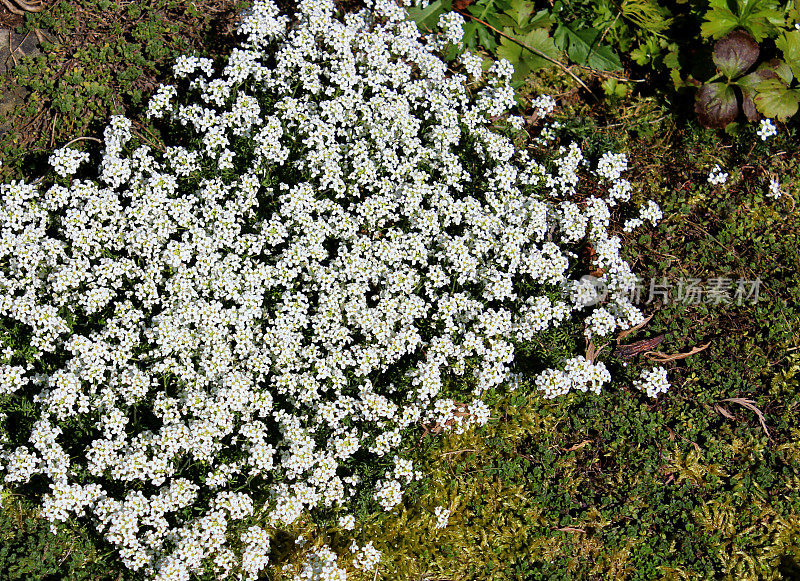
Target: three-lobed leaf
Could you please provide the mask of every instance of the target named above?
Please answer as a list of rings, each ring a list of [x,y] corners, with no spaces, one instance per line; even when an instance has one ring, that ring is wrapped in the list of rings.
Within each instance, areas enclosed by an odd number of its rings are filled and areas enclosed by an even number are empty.
[[[595,69],[607,71],[617,71],[622,69],[620,59],[608,45],[599,45],[599,40],[602,33],[598,30],[593,28],[576,31],[568,25],[561,23],[557,26],[554,36],[555,43],[566,51],[571,61]]]
[[[778,49],[782,51],[783,55],[783,60],[788,63],[794,75],[794,77],[800,79],[800,30],[794,30],[790,32],[786,32],[780,37],[775,40],[775,44]]]
[[[758,42],[773,34],[783,22],[783,15],[777,9],[776,0],[710,0],[709,5],[710,9],[705,15],[705,21],[701,26],[701,34],[705,37],[720,38],[737,28],[742,28],[751,33]]]

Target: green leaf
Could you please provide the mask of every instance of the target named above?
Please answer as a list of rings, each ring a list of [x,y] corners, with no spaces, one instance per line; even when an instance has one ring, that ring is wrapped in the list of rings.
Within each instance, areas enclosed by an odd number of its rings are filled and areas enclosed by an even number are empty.
[[[524,80],[531,71],[550,66],[551,62],[541,55],[545,55],[555,60],[558,56],[558,52],[552,40],[544,29],[535,29],[523,37],[518,39],[525,47],[505,37],[501,37],[496,53],[498,57],[506,59],[515,66],[515,74],[512,80],[517,81]],[[532,49],[536,52],[527,49]]]
[[[506,10],[505,13],[515,20],[517,27],[521,27],[528,22],[530,16],[533,12],[534,8],[533,4],[524,0],[512,0],[510,9]]]
[[[776,118],[781,121],[785,121],[794,115],[798,110],[800,103],[800,90],[787,88],[780,79],[767,79],[760,84],[759,90],[754,100],[758,111],[766,117],[771,118]]]
[[[493,33],[483,25],[479,25],[477,28],[477,35],[480,42],[483,47],[490,52],[495,50],[498,45],[496,41]]]
[[[555,42],[560,46],[565,46],[569,57],[575,63],[599,70],[612,71],[621,70],[621,63],[618,57],[608,45],[597,45],[601,32],[595,28],[576,31],[569,26],[562,23],[558,25],[554,35]]]
[[[439,17],[445,12],[442,0],[435,0],[426,7],[422,8],[413,6],[407,8],[407,12],[408,18],[415,22],[421,31],[434,31],[437,25]]]
[[[521,56],[522,48],[520,45],[504,37],[500,37],[500,46],[497,47],[496,52],[498,58],[503,58],[507,60],[516,67],[516,65],[519,61]]]
[[[733,87],[723,83],[705,83],[698,91],[696,96],[695,109],[701,124],[707,127],[716,127],[723,128],[729,123],[735,120],[738,114],[738,105],[735,91]]]
[[[775,44],[778,49],[782,51],[783,55],[783,60],[789,64],[794,75],[794,77],[800,79],[800,30],[795,30],[790,32],[786,32],[780,37],[775,40]]]
[[[726,6],[715,6],[715,2],[712,0],[711,4],[712,8],[705,16],[706,21],[701,26],[701,35],[704,37],[720,38],[735,29],[739,24],[737,16]]]
[[[746,29],[759,42],[765,38],[774,34],[777,26],[782,24],[783,20],[782,14],[777,10],[775,0],[710,0],[710,9],[705,15],[705,21],[701,27],[701,34],[705,37],[719,38],[739,27]]]
[[[764,77],[772,77],[776,76],[782,80],[787,86],[790,85],[794,77],[791,66],[779,59],[774,59],[759,66],[759,70],[764,72]]]

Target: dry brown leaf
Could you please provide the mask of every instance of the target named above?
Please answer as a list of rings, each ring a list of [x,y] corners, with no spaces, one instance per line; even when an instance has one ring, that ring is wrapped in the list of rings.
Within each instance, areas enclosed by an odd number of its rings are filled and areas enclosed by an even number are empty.
[[[710,342],[698,347],[693,347],[688,353],[680,353],[672,355],[668,355],[660,352],[650,351],[644,353],[644,357],[651,361],[662,363],[686,358],[702,351],[709,347],[711,343]]]
[[[474,0],[453,0],[452,5],[453,9],[457,11],[461,11],[465,9],[472,4]]]
[[[574,527],[570,527],[566,526],[568,527],[562,527],[554,529],[556,530],[564,532],[578,532],[583,533],[587,532],[583,529]]]
[[[725,417],[729,419],[735,419],[735,416],[728,411],[724,408],[720,406],[715,404],[714,406],[715,410]]]
[[[650,352],[650,350],[659,345],[664,340],[664,334],[652,338],[642,340],[626,345],[619,346],[614,352],[615,355],[623,359],[629,359],[643,352]]]
[[[771,438],[770,434],[766,425],[764,416],[762,412],[755,406],[755,401],[744,398],[727,398],[720,401],[726,401],[738,404],[754,412],[757,416],[764,431],[767,436]]]
[[[623,339],[629,335],[635,333],[646,325],[652,318],[654,314],[652,314],[646,318],[639,324],[624,331],[621,331],[617,336],[617,340]]]
[[[592,339],[590,339],[587,349],[585,357],[590,363],[594,363],[596,359],[603,350],[608,345],[605,345],[597,349]]]
[[[564,449],[564,451],[574,451],[582,448],[591,443],[592,443],[592,440],[586,439],[581,442],[570,447],[571,448]]]

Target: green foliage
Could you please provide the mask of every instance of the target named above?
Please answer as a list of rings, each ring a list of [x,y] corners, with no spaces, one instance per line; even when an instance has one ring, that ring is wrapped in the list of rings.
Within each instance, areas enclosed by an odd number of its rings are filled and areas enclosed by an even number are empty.
[[[777,32],[779,26],[783,25],[783,14],[777,9],[778,3],[774,0],[709,0],[710,9],[705,15],[705,21],[701,28],[701,32],[704,37],[721,38],[739,27],[746,30],[759,42],[770,36],[774,36]]]
[[[38,28],[47,29],[59,43],[42,43],[42,55],[21,61],[11,75],[0,80],[0,90],[23,90],[28,94],[25,104],[15,110],[9,120],[12,129],[0,137],[0,179],[6,181],[36,174],[46,152],[76,136],[96,136],[112,114],[123,113],[134,115],[141,112],[144,100],[169,73],[172,62],[178,55],[187,53],[222,54],[230,50],[233,38],[231,25],[237,10],[246,4],[241,0],[202,1],[185,3],[174,0],[141,0],[123,3],[111,3],[106,0],[92,0],[88,2],[56,2],[41,13],[28,13],[22,31],[31,33]]]
[[[88,529],[73,524],[59,526],[52,532],[49,523],[38,517],[36,511],[32,510],[10,495],[4,494],[0,511],[0,568],[3,580],[18,581],[34,579],[55,579],[67,581],[87,581],[122,580],[121,565],[109,560],[110,554],[99,552],[92,534]]]

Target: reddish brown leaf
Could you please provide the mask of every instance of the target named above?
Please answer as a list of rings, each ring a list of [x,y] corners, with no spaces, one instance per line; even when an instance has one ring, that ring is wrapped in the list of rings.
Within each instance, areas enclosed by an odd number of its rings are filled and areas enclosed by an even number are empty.
[[[630,359],[641,353],[650,351],[664,340],[664,334],[652,338],[642,340],[626,345],[620,345],[613,354],[622,359]]]
[[[460,11],[464,10],[474,2],[474,0],[453,0],[452,4],[453,10]]]

